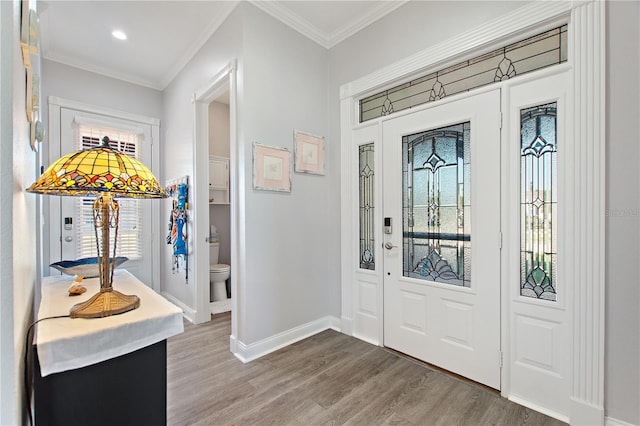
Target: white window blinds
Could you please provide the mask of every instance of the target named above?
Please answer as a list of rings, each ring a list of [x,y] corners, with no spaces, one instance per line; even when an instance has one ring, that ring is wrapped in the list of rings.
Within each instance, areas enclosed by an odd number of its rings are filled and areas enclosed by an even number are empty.
[[[82,149],[94,147],[100,145],[104,136],[108,136],[110,140],[110,146],[125,154],[137,158],[142,157],[142,134],[134,132],[80,123],[75,124],[75,141],[76,149]],[[118,202],[120,207],[118,236],[116,251],[116,256],[125,256],[132,260],[142,258],[141,241],[142,236],[141,215],[141,201],[137,199],[119,198]],[[77,258],[97,256],[96,238],[93,221],[93,212],[92,207],[95,196],[85,198],[76,198],[75,219],[74,217],[76,249]],[[112,251],[116,232],[111,232],[111,239],[110,246]]]

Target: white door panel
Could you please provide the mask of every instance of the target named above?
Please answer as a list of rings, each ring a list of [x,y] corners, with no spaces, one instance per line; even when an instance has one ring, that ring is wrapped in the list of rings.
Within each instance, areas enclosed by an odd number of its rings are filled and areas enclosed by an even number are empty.
[[[494,388],[500,387],[500,92],[495,90],[433,107],[383,122],[383,167],[384,217],[391,217],[392,233],[384,236],[384,332],[385,345]],[[403,137],[407,137],[407,148],[403,151]],[[445,185],[453,185],[454,190],[446,192]],[[466,129],[464,135],[452,129]],[[403,163],[407,163],[404,178],[403,182]],[[439,155],[434,144],[441,144]]]
[[[569,225],[571,219],[563,217],[563,201],[566,197],[563,165],[570,163],[563,156],[563,151],[570,142],[565,130],[569,109],[567,99],[568,77],[567,72],[507,87],[503,108],[508,118],[504,131],[503,150],[507,175],[505,181],[504,221],[505,243],[504,251],[506,295],[509,319],[507,328],[509,344],[507,358],[509,371],[506,389],[508,397],[536,407],[542,407],[554,416],[567,415],[569,411],[571,349],[568,306],[571,295],[571,280],[564,271],[562,231],[552,236],[544,227],[555,221],[556,230]],[[524,157],[521,139],[521,113],[532,108],[552,104],[555,108],[556,134],[553,142],[557,147],[557,172],[549,171],[552,160],[542,161],[543,153],[548,149],[541,144],[535,147],[536,155]],[[548,273],[552,287],[543,295],[541,285],[536,290],[542,294],[537,298],[528,290],[529,297],[520,294],[523,280],[521,261],[522,252],[533,253],[533,258],[548,256],[551,251],[558,261],[547,267],[544,276]],[[526,222],[526,226],[522,226],[521,210],[530,196],[541,225]],[[521,176],[533,172],[523,170],[524,165],[533,171],[537,187],[521,191]],[[531,243],[525,243],[526,249],[522,249],[521,235],[536,235]],[[532,244],[538,248],[528,248]],[[542,300],[546,297],[554,300]]]
[[[360,243],[354,256],[357,260],[353,268],[354,290],[353,295],[355,302],[353,317],[353,335],[374,344],[382,344],[382,332],[379,327],[382,320],[382,288],[381,284],[382,255],[380,243],[382,234],[379,222],[379,215],[376,209],[380,209],[381,190],[377,184],[369,185],[376,180],[381,168],[379,148],[379,125],[375,122],[354,130],[352,134],[353,170],[357,171],[353,176],[353,193],[360,195],[355,198],[353,208],[359,224],[352,238]],[[368,176],[361,180],[361,174]]]
[[[152,153],[151,144],[152,130],[149,124],[135,122],[72,109],[64,107],[60,109],[60,155],[79,149],[75,142],[77,137],[75,129],[79,124],[101,127],[120,129],[124,131],[140,134],[143,142],[140,160],[151,169],[152,163]],[[59,227],[61,236],[59,245],[52,244],[50,258],[52,263],[61,260],[72,260],[78,258],[76,245],[78,244],[76,230],[80,223],[77,208],[78,197],[48,197],[52,210],[60,211],[60,223],[52,223],[51,227]],[[151,200],[140,200],[142,211],[142,238],[141,257],[136,259],[132,258],[122,265],[147,285],[152,285],[153,281],[152,260],[152,247]],[[72,223],[65,226],[65,218],[71,218]],[[124,238],[122,231],[117,238]],[[120,199],[120,203],[126,200]]]

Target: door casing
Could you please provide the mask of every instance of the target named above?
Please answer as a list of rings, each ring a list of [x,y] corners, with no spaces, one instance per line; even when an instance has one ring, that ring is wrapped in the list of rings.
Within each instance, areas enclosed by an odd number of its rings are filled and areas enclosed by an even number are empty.
[[[352,176],[358,144],[373,142],[379,154],[380,124],[386,117],[358,124],[358,100],[379,90],[436,70],[438,64],[462,57],[472,57],[507,41],[521,39],[562,24],[569,23],[568,62],[518,79],[537,78],[559,72],[569,72],[571,103],[581,107],[573,109],[567,123],[568,133],[574,135],[565,155],[576,159],[564,170],[568,192],[579,195],[564,200],[565,215],[577,219],[562,231],[567,242],[564,261],[573,286],[573,298],[567,301],[569,306],[571,354],[580,353],[582,362],[570,365],[569,405],[565,413],[556,412],[526,399],[518,399],[519,403],[571,423],[602,424],[604,420],[604,224],[605,134],[604,82],[605,72],[605,2],[588,1],[576,3],[562,2],[531,3],[497,19],[342,86],[341,91],[341,176]],[[382,343],[382,270],[364,271],[357,267],[357,188],[351,179],[342,179],[341,199],[342,295],[341,331],[375,344]],[[507,322],[509,317],[509,302],[502,299],[502,348],[509,346]],[[502,368],[502,396],[512,398],[508,383],[509,368]],[[376,240],[381,243],[381,219],[376,219]],[[583,244],[582,235],[590,235],[589,244]],[[593,303],[583,303],[586,298]]]
[[[151,161],[147,165],[153,172],[157,174],[159,163],[159,119],[101,107],[52,96],[48,98],[49,118],[49,165],[63,154],[59,151],[61,147],[60,140],[62,134],[61,123],[62,113],[64,109],[79,111],[93,115],[113,118],[114,120],[138,123],[143,126],[150,126],[150,132],[151,140],[148,145],[151,149]],[[56,258],[60,253],[60,246],[62,239],[61,226],[62,220],[60,202],[60,197],[48,197],[48,202],[43,203],[44,216],[43,261],[43,274],[48,275],[50,271],[44,266],[61,259]],[[151,231],[153,240],[151,244],[151,265],[159,265],[160,257],[160,244],[157,237],[159,226],[160,203],[151,202]],[[160,272],[158,267],[151,267],[151,282],[145,283],[157,291],[160,291]]]

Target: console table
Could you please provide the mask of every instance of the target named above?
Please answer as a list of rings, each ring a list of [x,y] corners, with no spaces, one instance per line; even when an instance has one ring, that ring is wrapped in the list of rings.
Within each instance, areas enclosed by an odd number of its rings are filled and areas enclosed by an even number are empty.
[[[166,425],[166,339],[183,331],[182,311],[141,282],[126,270],[116,270],[113,279],[114,288],[126,294],[136,294],[140,299],[140,308],[125,313],[99,319],[82,319],[60,318],[44,320],[38,323],[35,340],[34,373],[34,400],[36,425]],[[83,284],[88,290],[82,296],[68,297],[67,289],[74,278],[67,276],[45,277],[42,283],[42,297],[37,319],[69,314],[70,307],[89,298],[99,290],[99,278],[85,279]]]

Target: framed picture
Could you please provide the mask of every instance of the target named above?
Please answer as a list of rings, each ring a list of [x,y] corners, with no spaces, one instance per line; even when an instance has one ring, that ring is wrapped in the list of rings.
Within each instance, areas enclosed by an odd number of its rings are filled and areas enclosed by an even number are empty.
[[[295,163],[295,171],[301,173],[308,173],[321,175],[325,175],[324,164],[325,156],[324,137],[318,136],[299,131],[294,131]]]
[[[254,189],[287,192],[291,191],[290,167],[291,157],[289,149],[267,146],[254,142],[253,151],[254,149],[253,162],[253,185]]]

